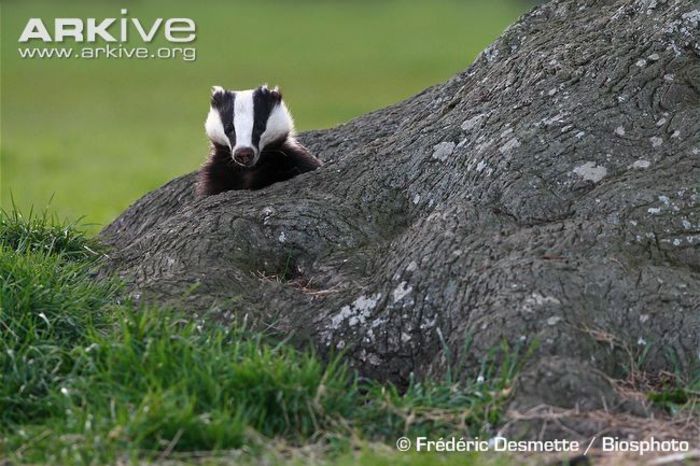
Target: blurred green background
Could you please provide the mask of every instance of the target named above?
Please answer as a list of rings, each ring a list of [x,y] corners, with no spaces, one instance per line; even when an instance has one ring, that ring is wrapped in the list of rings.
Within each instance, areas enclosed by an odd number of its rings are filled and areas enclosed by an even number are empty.
[[[410,96],[466,68],[478,53],[533,4],[520,0],[453,0],[417,1],[406,0],[348,1],[139,1],[4,1],[0,2],[1,52],[1,115],[0,191],[2,205],[6,210],[13,200],[22,209],[46,207],[51,199],[51,210],[71,219],[82,217],[96,231],[139,197],[172,178],[196,169],[208,153],[203,129],[210,85],[218,84],[235,89],[251,88],[261,83],[279,84],[300,130],[329,127]],[[20,59],[17,41],[29,17],[39,17],[52,27],[54,17],[121,17],[120,8],[149,25],[157,17],[190,17],[197,23],[197,61],[117,59]]]

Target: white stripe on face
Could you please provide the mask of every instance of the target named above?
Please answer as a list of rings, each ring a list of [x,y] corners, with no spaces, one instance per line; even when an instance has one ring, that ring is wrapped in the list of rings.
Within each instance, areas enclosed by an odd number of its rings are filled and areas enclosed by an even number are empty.
[[[226,136],[223,124],[221,120],[221,116],[218,110],[211,107],[205,123],[205,131],[210,140],[224,146],[230,147],[230,142],[227,136]]]
[[[266,128],[261,137],[259,145],[261,149],[271,142],[275,141],[286,135],[293,136],[294,130],[293,121],[284,103],[280,102],[272,111],[268,118]]]
[[[254,120],[254,105],[253,96],[254,90],[241,91],[236,92],[234,104],[234,124],[236,139],[234,150],[245,147],[254,149],[257,156],[257,149],[253,147],[252,140],[252,136]]]

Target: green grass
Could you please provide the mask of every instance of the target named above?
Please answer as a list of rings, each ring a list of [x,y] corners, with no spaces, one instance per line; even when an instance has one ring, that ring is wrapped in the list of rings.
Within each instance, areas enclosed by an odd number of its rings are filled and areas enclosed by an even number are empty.
[[[696,365],[689,370],[681,370],[679,365],[677,371],[664,373],[651,381],[645,380],[648,388],[646,395],[647,399],[652,402],[655,406],[664,410],[673,416],[677,416],[683,413],[688,413],[697,419],[700,414],[700,368]],[[647,374],[642,373],[642,377]]]
[[[117,4],[106,2],[29,0],[1,2],[2,131],[0,159],[2,207],[9,209],[11,192],[18,205],[26,211],[30,205],[44,206],[53,196],[60,216],[76,219],[84,214],[92,233],[142,195],[174,177],[198,168],[207,151],[203,128],[210,85],[219,84],[233,88],[249,88],[264,82],[280,85],[301,130],[334,126],[364,113],[404,99],[465,69],[479,52],[532,4],[522,0],[468,1],[449,0],[311,1],[154,1]],[[130,16],[151,22],[155,17],[192,17],[198,25],[197,61],[163,60],[31,60],[19,58],[17,40],[28,18],[37,16],[49,21],[56,17],[119,17],[122,5],[128,7]]]
[[[499,422],[522,355],[503,347],[485,367],[485,382],[413,380],[406,391],[360,378],[343,363],[341,355],[324,362],[310,350],[299,350],[239,323],[226,327],[204,321],[192,322],[185,310],[137,306],[120,300],[120,285],[115,279],[96,279],[93,271],[100,257],[93,240],[49,215],[24,217],[15,211],[0,213],[0,457],[18,463],[97,464],[165,458],[186,461],[203,454],[211,460],[255,462],[263,458],[274,463],[313,458],[315,462],[334,461],[349,464],[359,459],[371,464],[422,464],[426,456],[397,453],[391,445],[401,435],[462,436],[485,434]],[[457,457],[429,455],[445,464],[481,464],[487,459],[462,455]]]

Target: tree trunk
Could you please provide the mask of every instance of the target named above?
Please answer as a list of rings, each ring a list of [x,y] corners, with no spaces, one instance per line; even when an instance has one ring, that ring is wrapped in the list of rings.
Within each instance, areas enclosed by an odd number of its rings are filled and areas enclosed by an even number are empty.
[[[233,191],[202,199],[194,199],[194,173],[178,178],[142,198],[102,232],[102,239],[114,248],[106,269],[124,276],[134,297],[189,308],[199,316],[213,307],[221,318],[245,313],[299,339],[311,341],[323,354],[342,349],[348,360],[365,375],[404,384],[412,372],[419,376],[441,376],[448,368],[471,377],[486,354],[506,339],[512,347],[540,342],[517,388],[513,409],[524,409],[543,403],[567,408],[577,402],[584,410],[625,405],[603,376],[623,377],[633,364],[643,371],[689,371],[698,367],[700,346],[700,9],[689,0],[560,1],[539,6],[511,27],[464,72],[405,101],[329,130],[304,133],[299,139],[326,164],[320,169],[259,191]]]

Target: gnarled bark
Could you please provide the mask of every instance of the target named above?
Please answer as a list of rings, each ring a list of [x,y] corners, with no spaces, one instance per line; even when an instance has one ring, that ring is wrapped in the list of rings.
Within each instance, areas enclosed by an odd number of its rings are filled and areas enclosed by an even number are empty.
[[[698,202],[700,178],[700,7],[687,0],[557,1],[539,7],[511,27],[464,72],[403,102],[359,118],[332,130],[304,133],[299,139],[326,163],[323,168],[259,191],[237,191],[195,200],[192,174],[178,178],[141,199],[101,233],[114,250],[107,268],[124,275],[134,295],[162,302],[174,302],[200,312],[213,306],[223,314],[248,312],[276,325],[279,330],[309,339],[323,352],[342,348],[350,361],[366,375],[403,384],[411,374],[443,374],[448,365],[471,368],[504,338],[513,343],[541,342],[519,389],[516,405],[523,409],[544,401],[565,406],[562,384],[539,383],[538,372],[578,388],[577,399],[590,409],[617,403],[603,375],[622,376],[633,358],[647,371],[686,370],[697,367],[700,347],[700,220]],[[463,350],[466,337],[473,341],[467,352]]]

